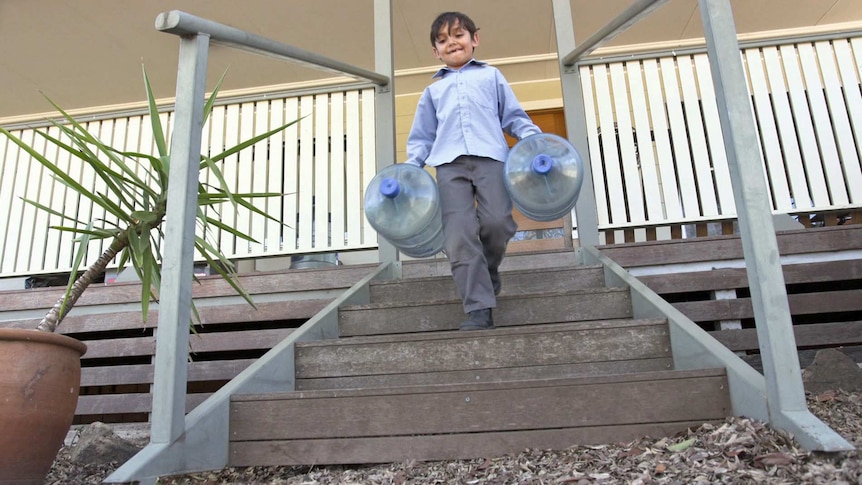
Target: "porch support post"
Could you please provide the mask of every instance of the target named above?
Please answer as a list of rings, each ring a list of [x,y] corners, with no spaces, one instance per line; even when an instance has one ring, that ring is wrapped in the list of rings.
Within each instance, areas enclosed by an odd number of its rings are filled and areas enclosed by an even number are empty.
[[[584,103],[579,70],[576,64],[567,68],[560,59],[560,74],[564,107],[564,114],[568,139],[578,150],[584,165],[584,180],[575,207],[576,222],[579,246],[584,247],[591,247],[599,244],[598,224],[596,203],[588,143]],[[553,0],[553,11],[558,52],[569,52],[575,48],[575,38],[570,4],[568,0]]]
[[[155,357],[151,435],[151,443],[170,443],[176,440],[184,431],[185,417],[187,377],[195,228],[206,74],[209,40],[209,35],[198,34],[181,38],[176,90],[176,105],[170,151],[169,183],[167,199],[167,214],[165,222],[164,260],[162,266],[161,295]]]
[[[760,151],[756,149],[758,142],[731,8],[729,0],[698,0],[706,38],[708,56],[717,98],[721,125],[738,216],[746,266],[765,378],[769,418],[771,425],[791,431],[804,447],[810,450],[837,451],[854,449],[849,443],[810,413],[807,408],[786,290],[779,255]]]
[[[396,162],[395,137],[395,127],[394,88],[393,84],[394,74],[392,39],[392,0],[374,0],[374,26],[375,68],[377,73],[386,76],[389,80],[388,84],[378,85],[375,89],[375,140],[376,166],[378,172],[384,168]],[[395,247],[383,237],[378,236],[378,258],[381,263],[393,262],[398,259],[398,253]]]

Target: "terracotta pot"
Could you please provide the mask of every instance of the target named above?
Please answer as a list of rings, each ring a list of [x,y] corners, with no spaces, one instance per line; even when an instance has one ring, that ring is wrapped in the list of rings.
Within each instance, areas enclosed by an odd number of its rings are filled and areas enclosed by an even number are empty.
[[[86,346],[78,340],[62,335],[30,330],[0,328],[0,484],[42,483],[47,475],[71,425],[76,408],[80,384],[80,358],[86,351]]]

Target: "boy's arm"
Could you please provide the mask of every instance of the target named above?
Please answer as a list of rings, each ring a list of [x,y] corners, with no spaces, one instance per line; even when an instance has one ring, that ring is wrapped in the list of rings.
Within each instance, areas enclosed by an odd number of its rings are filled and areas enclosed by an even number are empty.
[[[528,136],[541,133],[541,129],[536,125],[532,121],[521,106],[507,81],[499,71],[495,71],[496,79],[499,114],[502,128],[504,132],[519,140]]]
[[[421,96],[419,100],[410,133],[409,133],[406,146],[407,158],[406,162],[422,168],[431,152],[436,136],[437,123],[436,114],[431,97],[426,89]]]

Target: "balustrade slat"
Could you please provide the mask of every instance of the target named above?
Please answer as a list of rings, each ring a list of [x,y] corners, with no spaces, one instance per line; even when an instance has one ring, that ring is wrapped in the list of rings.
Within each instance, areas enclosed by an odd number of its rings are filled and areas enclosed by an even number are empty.
[[[810,194],[796,134],[796,128],[790,108],[784,72],[779,57],[778,49],[774,47],[764,47],[762,50],[766,75],[772,95],[773,110],[779,134],[784,163],[787,173],[793,200],[792,208],[798,206],[798,201],[807,201],[811,200]]]
[[[596,203],[598,225],[609,224],[609,211],[604,172],[598,138],[599,129],[597,122],[597,103],[595,99],[593,86],[594,78],[589,67],[581,67],[582,89],[586,119],[587,134],[590,163],[593,180]]]
[[[812,122],[812,114],[809,108],[805,88],[800,71],[799,56],[794,45],[782,45],[779,50],[785,79],[787,83],[790,105],[795,126],[798,144],[800,148],[811,196],[811,200],[796,198],[795,202],[797,209],[808,209],[814,207],[825,207],[829,205],[829,195],[817,141]]]
[[[9,194],[12,198],[7,228],[5,233],[7,257],[4,261],[4,271],[15,272],[27,267],[27,259],[29,259],[30,236],[26,235],[24,229],[32,224],[36,209],[22,201],[20,197],[29,197],[33,194],[28,193],[28,179],[30,175],[30,168],[36,164],[32,159],[30,155],[16,147],[17,162],[10,176],[13,181]],[[29,146],[34,146],[34,129],[25,129],[20,134],[20,138]],[[26,251],[27,257],[23,256]]]
[[[642,179],[646,210],[645,219],[657,221],[663,219],[662,202],[652,139],[652,129],[649,120],[645,94],[640,63],[628,63],[627,68],[629,88],[631,93],[630,99],[635,127],[635,134],[637,147],[636,152]]]
[[[679,80],[675,61],[671,58],[661,58],[660,64],[670,131],[673,150],[674,166],[677,175],[683,208],[683,214],[685,218],[700,217],[699,200],[689,148],[688,138],[679,86]]]
[[[694,56],[694,61],[700,95],[702,100],[703,120],[711,159],[714,179],[720,214],[736,213],[728,162],[725,149],[716,99],[716,95],[712,79],[707,54],[699,54]]]
[[[835,65],[835,58],[831,43],[826,41],[815,42],[815,48],[819,62],[820,71],[823,78],[827,104],[831,115],[831,122],[839,152],[849,198],[851,203],[862,203],[862,170],[858,164],[859,156],[854,140],[843,93],[841,81]]]
[[[284,178],[284,146],[285,134],[284,129],[271,137],[268,142],[264,140],[259,144],[268,156],[266,170],[263,175],[266,185],[266,191],[285,195]],[[268,219],[264,221],[265,236],[261,241],[263,245],[263,251],[268,254],[278,254],[281,249],[282,227],[278,221]],[[283,99],[274,99],[270,102],[268,115],[269,129],[273,129],[295,119],[295,115],[289,119],[285,119],[285,104]],[[279,220],[284,220],[284,195],[263,201],[266,213]],[[258,152],[256,147],[256,158]]]
[[[286,195],[283,199],[283,219],[286,225],[283,229],[282,247],[284,251],[293,251],[297,246],[298,216],[298,167],[299,127],[301,122],[292,125],[285,130],[284,135],[284,191]],[[285,120],[295,120],[300,118],[299,100],[295,98],[289,98],[285,104]]]
[[[65,231],[50,229],[50,226],[68,226],[68,221],[58,216],[53,215],[49,216],[45,247],[45,260],[43,269],[66,268],[69,264],[69,257],[64,258],[63,255],[69,255],[68,247],[71,243],[73,236]],[[43,175],[43,179],[50,194],[48,205],[52,207],[62,207],[67,197],[67,185],[56,183],[52,175]],[[55,154],[57,166],[66,173],[69,173],[71,155],[68,151],[57,149]],[[57,127],[49,127],[48,134],[53,137],[60,139],[65,138]]]
[[[831,205],[845,205],[849,203],[849,199],[840,164],[834,163],[839,160],[838,147],[832,131],[830,116],[824,93],[824,89],[817,66],[818,62],[813,45],[805,43],[798,46],[802,66],[807,66],[802,71],[807,90],[809,104],[813,115],[813,122],[821,152],[821,158],[831,198]]]
[[[313,248],[312,236],[313,232],[313,188],[314,166],[313,162],[314,126],[314,96],[302,96],[300,105],[301,115],[313,115],[304,117],[300,123],[300,147],[298,181],[297,185],[299,210],[298,219],[298,243],[300,248]]]
[[[662,92],[662,85],[658,62],[652,59],[643,61],[649,107],[650,107],[650,118],[652,123],[657,165],[661,182],[661,187],[664,204],[664,219],[679,219],[683,217],[682,206],[679,189],[677,183],[667,120],[667,114]]]
[[[360,118],[359,93],[355,91],[349,91],[346,96],[346,151],[345,155],[346,173],[346,202],[345,206],[347,239],[346,243],[348,247],[359,247],[363,241],[362,235],[364,201],[363,196],[364,188],[368,185],[360,185],[352,181],[363,180],[362,173],[360,150]]]
[[[313,221],[315,238],[313,244],[315,250],[328,248],[330,236],[329,217],[330,208],[329,203],[330,172],[329,168],[330,142],[335,142],[329,138],[329,100],[327,94],[315,96],[315,145],[313,191],[314,199],[314,212]],[[311,185],[311,179],[307,182]]]
[[[224,148],[229,148],[236,145],[240,140],[240,127],[241,121],[240,114],[241,106],[237,104],[227,105],[224,117]],[[237,192],[239,154],[233,154],[222,161],[223,176],[230,191]],[[239,221],[237,211],[227,203],[219,205],[220,221],[230,227],[237,227]],[[236,254],[235,238],[227,231],[220,231],[219,245],[222,251],[228,254]]]
[[[832,50],[835,56],[835,63],[840,76],[840,82],[844,96],[843,103],[846,107],[845,111],[851,125],[856,156],[846,161],[848,183],[851,193],[851,200],[858,202],[862,201],[862,172],[859,161],[862,156],[862,94],[860,88],[859,70],[862,66],[857,64],[848,41],[843,39],[838,39],[832,42]]]
[[[330,183],[326,190],[330,197],[330,232],[331,236],[329,247],[333,249],[343,249],[345,245],[344,235],[346,231],[345,220],[345,196],[347,184],[345,180],[344,116],[344,98],[343,93],[331,93],[331,107],[329,132],[331,141]]]
[[[243,161],[241,168],[247,178],[246,186],[240,192],[266,192],[268,185],[266,171],[268,169],[267,140],[262,140],[245,149]],[[242,250],[246,250],[249,258],[264,255],[264,244],[266,233],[264,219],[247,208],[244,212],[248,221],[247,234],[254,238],[257,242],[242,243],[239,258],[244,254]],[[264,99],[251,103],[253,112],[251,116],[250,131],[243,134],[242,142],[264,132],[269,129],[269,101]],[[256,198],[248,200],[252,205],[261,210],[266,210],[267,199],[263,198]]]
[[[236,178],[235,193],[252,193],[253,179],[255,174],[253,166],[252,149],[247,148],[237,153]],[[239,131],[236,143],[240,143],[255,136],[255,112],[256,108],[254,101],[240,104],[240,116]],[[238,205],[236,209],[228,208],[231,212],[235,212],[236,216],[234,227],[240,231],[253,237],[251,211],[244,207]],[[240,257],[248,257],[251,252],[251,243],[241,239],[234,239],[234,254]]]
[[[692,156],[692,164],[696,179],[701,211],[701,215],[709,217],[719,215],[709,152],[707,147],[706,138],[702,121],[701,100],[696,81],[697,77],[693,69],[691,56],[679,56],[677,60],[678,77],[680,82],[683,100],[683,107],[686,118],[686,126],[688,130],[689,149]]]
[[[49,219],[49,214],[29,205],[30,224],[23,227],[21,241],[31,241],[30,245],[22,244],[19,255],[22,266],[44,268],[45,261]],[[43,166],[34,159],[30,159],[30,174],[28,178],[28,186],[26,192],[26,197],[43,205],[49,205],[51,200],[51,190],[53,183],[51,176]],[[54,144],[48,143],[43,136],[36,135],[32,147],[48,159],[55,160],[57,150]],[[21,217],[27,217],[26,213]]]
[[[613,98],[616,115],[616,129],[621,161],[622,173],[625,186],[625,199],[623,203],[627,208],[627,220],[631,222],[645,222],[646,220],[640,170],[632,134],[631,109],[629,98],[629,86],[626,80],[627,74],[627,67],[621,63],[615,63],[610,66],[611,85],[613,90]],[[635,61],[634,65],[639,70],[639,64]]]
[[[764,153],[767,180],[772,194],[771,198],[773,209],[787,211],[792,209],[792,200],[776,125],[766,77],[762,64],[762,56],[759,49],[755,48],[744,51],[746,65],[750,74],[751,89],[753,93],[756,123]]]
[[[603,65],[596,65],[593,69],[594,86],[596,93],[596,106],[598,107],[601,150],[601,170],[597,171],[598,174],[604,174],[610,213],[611,223],[623,223],[627,222],[623,177],[618,150],[616,123],[613,100],[607,67]]]
[[[362,171],[362,185],[363,190],[368,186],[376,173],[377,169],[375,130],[375,118],[376,116],[374,102],[375,94],[373,89],[364,89],[361,94],[361,126],[362,140],[361,149]],[[377,235],[371,225],[363,222],[364,231],[363,236],[363,247],[376,247],[377,243]]]

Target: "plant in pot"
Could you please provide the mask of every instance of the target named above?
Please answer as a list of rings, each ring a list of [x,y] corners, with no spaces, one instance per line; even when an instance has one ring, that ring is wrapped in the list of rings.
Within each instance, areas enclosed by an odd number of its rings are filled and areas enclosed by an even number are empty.
[[[104,219],[83,221],[33,200],[24,201],[48,213],[73,222],[53,229],[74,233],[77,246],[68,285],[65,292],[34,329],[0,329],[0,397],[0,483],[41,483],[47,474],[73,420],[80,382],[80,359],[87,347],[80,341],[54,332],[88,287],[115,260],[118,271],[133,269],[141,281],[141,310],[146,320],[150,301],[159,299],[162,225],[167,207],[170,155],[150,83],[144,70],[144,80],[157,155],[119,151],[101,142],[65,111],[48,99],[61,116],[60,122],[53,122],[62,135],[56,138],[44,131],[37,131],[44,139],[94,171],[105,191],[97,192],[83,185],[56,164],[4,128],[0,131],[52,174],[56,181],[105,211]],[[217,155],[201,157],[200,170],[212,176],[200,180],[217,180],[217,185],[198,183],[196,251],[250,304],[255,304],[242,286],[232,263],[208,237],[214,228],[252,242],[254,238],[209,216],[222,206],[236,210],[240,206],[264,217],[274,219],[251,203],[252,198],[281,196],[277,193],[232,193],[218,166],[220,161],[290,126],[293,121],[247,140]],[[78,275],[90,242],[101,240],[108,243],[102,254]],[[204,106],[204,121],[209,116],[221,83],[221,79]],[[192,303],[191,332],[200,316]]]

